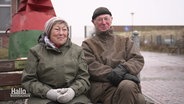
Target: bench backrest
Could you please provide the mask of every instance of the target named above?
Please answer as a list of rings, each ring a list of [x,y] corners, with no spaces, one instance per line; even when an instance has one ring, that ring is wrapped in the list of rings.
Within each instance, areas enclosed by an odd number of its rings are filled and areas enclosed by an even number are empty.
[[[25,67],[26,60],[0,60],[0,101],[5,100],[10,100],[26,98],[28,97],[19,97],[15,95],[13,95],[11,94],[19,93],[19,90],[22,90],[21,83],[22,71]]]

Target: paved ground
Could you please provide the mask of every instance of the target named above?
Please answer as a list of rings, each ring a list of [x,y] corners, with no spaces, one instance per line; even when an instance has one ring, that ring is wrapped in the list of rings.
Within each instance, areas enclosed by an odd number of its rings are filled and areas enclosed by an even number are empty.
[[[184,55],[174,55],[163,53],[146,52],[142,52],[143,55],[145,59],[145,65],[141,73],[141,80],[142,90],[144,94],[148,96],[155,101],[155,104],[184,104]]]

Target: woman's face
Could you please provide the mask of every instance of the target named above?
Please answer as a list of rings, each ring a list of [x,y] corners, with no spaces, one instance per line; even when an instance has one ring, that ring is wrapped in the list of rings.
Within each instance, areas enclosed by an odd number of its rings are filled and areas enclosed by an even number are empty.
[[[66,43],[68,36],[68,30],[67,26],[63,23],[57,23],[54,25],[53,26],[51,30],[50,37],[50,41],[54,43],[56,47],[59,47]]]

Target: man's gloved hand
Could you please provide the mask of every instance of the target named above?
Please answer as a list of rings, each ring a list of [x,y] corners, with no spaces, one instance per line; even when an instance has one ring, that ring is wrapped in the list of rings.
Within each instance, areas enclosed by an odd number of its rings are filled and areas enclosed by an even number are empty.
[[[126,74],[125,74],[123,79],[126,80],[124,79],[128,80],[131,80],[138,84],[140,83],[140,81],[138,77],[128,73]]]
[[[47,92],[46,96],[47,98],[53,101],[56,101],[58,96],[61,94],[66,92],[66,90],[62,89],[51,89]]]
[[[117,86],[123,79],[125,74],[127,74],[128,71],[121,65],[119,64],[116,68],[112,69],[112,71],[108,74],[107,79],[109,79],[109,80],[113,85]]]
[[[74,90],[71,88],[61,88],[63,89],[67,92],[61,94],[57,97],[57,101],[61,103],[66,103],[70,101],[74,98],[75,94]]]

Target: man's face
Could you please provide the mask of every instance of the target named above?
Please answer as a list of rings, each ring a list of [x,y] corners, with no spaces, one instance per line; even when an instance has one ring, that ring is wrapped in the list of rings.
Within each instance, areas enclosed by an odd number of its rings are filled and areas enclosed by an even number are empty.
[[[108,14],[104,14],[100,15],[97,17],[92,21],[96,29],[101,32],[104,32],[110,29],[112,22],[112,18],[113,20],[112,16],[111,16]]]

